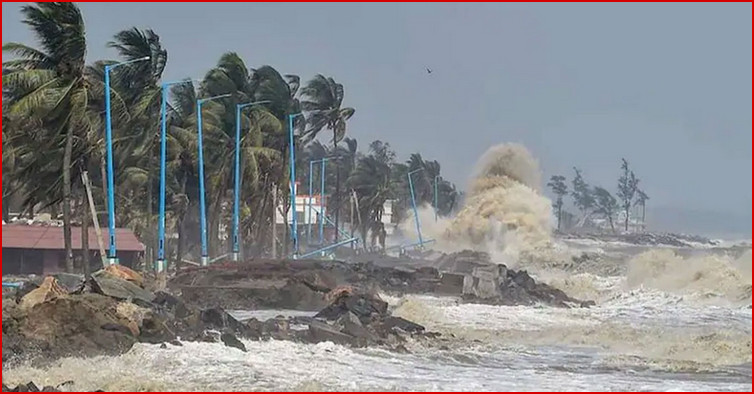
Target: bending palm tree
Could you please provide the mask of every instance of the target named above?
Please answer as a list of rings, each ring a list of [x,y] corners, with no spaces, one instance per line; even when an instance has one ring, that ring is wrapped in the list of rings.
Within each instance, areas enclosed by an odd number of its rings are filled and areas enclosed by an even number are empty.
[[[40,3],[35,6],[25,6],[20,10],[24,16],[23,22],[30,27],[41,44],[41,50],[18,43],[3,44],[3,50],[16,57],[4,63],[3,87],[15,93],[10,99],[9,116],[14,117],[33,117],[42,119],[50,133],[50,140],[54,145],[46,147],[51,150],[63,147],[62,164],[60,168],[62,179],[65,258],[66,269],[70,272],[74,270],[71,237],[71,201],[72,179],[72,173],[75,134],[84,132],[92,127],[92,119],[87,116],[88,101],[90,85],[85,78],[85,66],[86,44],[83,18],[77,6],[71,3]]]
[[[344,97],[344,89],[343,85],[335,82],[333,78],[328,78],[318,73],[302,90],[302,94],[307,98],[302,103],[302,109],[313,112],[307,122],[311,125],[308,133],[313,139],[325,127],[333,132],[333,146],[336,153],[338,142],[346,136],[346,121],[352,117],[355,110],[349,107],[341,108]],[[339,192],[340,186],[340,176],[339,165],[336,169],[335,216],[335,225],[338,229],[339,222],[340,200]],[[336,241],[338,232],[336,231]]]

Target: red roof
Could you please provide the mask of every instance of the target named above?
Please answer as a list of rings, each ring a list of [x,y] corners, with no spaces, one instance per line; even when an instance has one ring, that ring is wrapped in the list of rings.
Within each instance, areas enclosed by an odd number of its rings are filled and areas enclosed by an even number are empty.
[[[2,248],[61,250],[65,250],[63,231],[63,227],[30,225],[2,225]],[[132,231],[128,229],[116,228],[116,246],[118,251],[141,252],[145,250],[145,246],[140,242]],[[81,227],[72,227],[72,246],[74,250],[82,250],[81,233]],[[99,247],[94,229],[89,228],[89,249],[93,251],[98,250]],[[102,232],[104,247],[108,247],[109,231],[105,228]]]

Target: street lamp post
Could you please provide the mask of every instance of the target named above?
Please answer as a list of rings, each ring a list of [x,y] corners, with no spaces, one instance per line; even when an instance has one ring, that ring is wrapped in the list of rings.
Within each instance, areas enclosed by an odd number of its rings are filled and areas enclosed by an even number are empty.
[[[325,181],[325,174],[326,162],[330,158],[327,157],[316,160],[310,160],[309,177],[309,215],[307,235],[307,241],[309,245],[311,242],[311,226],[312,208],[311,197],[313,194],[313,165],[316,163],[321,163],[321,168],[320,175],[321,179],[320,198],[320,207],[319,212],[320,220],[319,224],[320,232],[320,246],[323,242],[323,236],[324,212],[323,208],[324,206],[323,201]]]
[[[293,257],[295,260],[298,256],[299,246],[298,241],[297,222],[296,201],[295,178],[295,155],[293,121],[296,116],[304,115],[302,113],[288,114],[289,126],[289,139],[290,161],[290,181],[292,224],[291,236],[293,241]]]
[[[181,80],[183,81],[162,82],[161,117],[160,146],[160,188],[159,207],[158,230],[158,256],[156,269],[157,273],[161,273],[166,270],[165,235],[165,224],[166,208],[165,204],[166,194],[166,165],[167,145],[166,141],[167,137],[167,112],[168,88],[173,85],[187,83],[191,83],[193,80]]]
[[[326,171],[326,167],[327,159],[323,159],[321,163],[321,171],[320,200],[319,233],[319,244],[321,247],[324,243],[324,230],[325,218],[324,199],[325,189]]]
[[[413,171],[412,171],[407,174],[409,183],[411,197],[412,207],[414,212],[416,229],[418,235],[419,247],[423,246],[423,242],[420,225],[420,221],[416,204],[415,195],[412,178],[411,175],[418,172],[422,171],[422,169],[418,169]]]
[[[207,228],[206,209],[205,184],[204,168],[203,147],[202,120],[202,104],[208,101],[229,97],[232,94],[225,94],[197,100],[197,119],[198,141],[199,180],[200,214],[201,251],[201,266],[207,266],[209,263],[208,240]]]
[[[112,136],[111,103],[110,78],[110,71],[120,66],[143,61],[147,61],[152,59],[148,56],[141,58],[105,66],[104,72],[105,92],[105,110],[106,136],[107,168],[108,206],[109,249],[108,251],[108,265],[118,264],[116,247],[115,224],[114,188]]]
[[[236,124],[235,147],[234,191],[234,199],[232,253],[232,260],[236,262],[240,260],[240,238],[239,234],[240,220],[240,215],[239,211],[240,203],[240,159],[241,137],[241,111],[244,108],[271,102],[268,100],[262,100],[264,101],[259,101],[241,104],[236,104]]]

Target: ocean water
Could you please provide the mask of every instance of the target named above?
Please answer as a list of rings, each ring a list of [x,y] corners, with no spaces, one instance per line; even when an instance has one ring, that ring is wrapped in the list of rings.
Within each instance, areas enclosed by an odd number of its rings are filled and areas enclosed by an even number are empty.
[[[605,277],[592,274],[540,277],[576,295],[591,295],[599,304],[593,308],[562,309],[543,306],[515,307],[464,304],[455,299],[426,296],[382,296],[390,303],[393,313],[425,325],[430,330],[443,333],[443,347],[409,343],[409,353],[397,353],[375,348],[352,349],[330,343],[300,344],[285,341],[245,342],[247,353],[218,344],[186,343],[182,347],[139,344],[124,356],[83,359],[66,359],[47,369],[20,367],[2,371],[5,385],[31,381],[41,385],[56,385],[69,380],[76,382],[66,390],[201,391],[345,391],[503,391],[508,390],[583,391],[752,391],[751,338],[751,253],[737,259],[688,260],[664,254],[642,255],[629,262],[626,276]],[[239,318],[305,315],[313,312],[288,311],[234,311]],[[658,280],[672,272],[672,281]]]

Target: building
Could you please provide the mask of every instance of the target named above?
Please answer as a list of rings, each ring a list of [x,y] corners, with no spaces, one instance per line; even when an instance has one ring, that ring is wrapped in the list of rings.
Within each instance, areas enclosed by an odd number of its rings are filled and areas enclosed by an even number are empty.
[[[323,205],[322,200],[319,196],[297,195],[296,198],[296,205],[297,221],[298,225],[318,224],[320,212],[324,212],[326,215],[326,207]],[[276,224],[281,224],[286,223],[280,211],[284,209],[282,203],[276,211]],[[287,223],[290,224],[293,218],[292,214],[292,210],[288,210],[287,215]],[[311,202],[311,216],[309,205]]]
[[[65,251],[63,231],[63,226],[49,226],[14,224],[3,224],[2,229],[2,275],[34,274],[44,275],[65,271]],[[138,264],[145,250],[145,246],[140,242],[131,230],[118,228],[116,232],[116,242],[118,258],[121,264],[132,267]],[[89,235],[90,262],[92,271],[101,268],[102,264],[99,247],[94,229],[90,228]],[[81,260],[82,254],[81,227],[72,227],[72,246],[75,260]],[[103,228],[102,232],[104,247],[108,247],[109,231]]]
[[[383,206],[383,211],[381,221],[383,223],[387,236],[393,235],[396,225],[393,221],[393,206],[394,200],[386,200]]]

